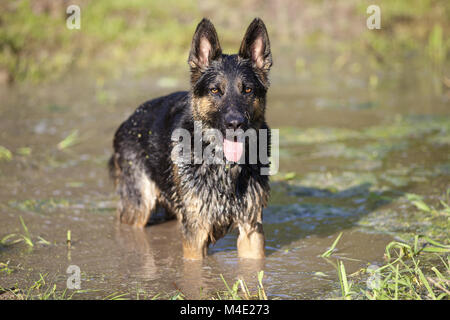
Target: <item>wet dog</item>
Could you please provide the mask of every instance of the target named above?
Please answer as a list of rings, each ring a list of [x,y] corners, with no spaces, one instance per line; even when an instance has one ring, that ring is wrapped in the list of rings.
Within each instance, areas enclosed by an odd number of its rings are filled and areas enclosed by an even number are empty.
[[[208,245],[223,237],[230,229],[237,228],[239,232],[237,243],[239,257],[260,259],[264,257],[264,236],[262,222],[262,210],[267,204],[269,193],[269,175],[260,173],[270,165],[267,161],[262,161],[258,149],[250,150],[249,139],[238,140],[248,129],[269,131],[265,120],[266,96],[269,85],[268,75],[272,62],[268,33],[262,20],[256,18],[247,29],[238,54],[229,55],[223,54],[215,28],[209,20],[203,18],[195,31],[188,60],[191,72],[191,91],[173,93],[144,103],[119,127],[114,138],[114,153],[109,162],[110,171],[120,197],[118,215],[120,222],[143,228],[157,207],[162,207],[181,222],[184,258],[200,259],[206,256]],[[177,161],[173,151],[178,140],[173,138],[174,132],[181,129],[195,137],[196,124],[200,124],[202,134],[213,128],[227,137],[219,141],[215,139],[202,139],[200,145],[202,150],[213,144],[225,158],[223,162]],[[188,138],[188,160],[196,159],[194,138]],[[270,135],[264,144],[270,154]],[[241,133],[229,138],[229,131]],[[256,161],[250,161],[252,153],[256,153]]]

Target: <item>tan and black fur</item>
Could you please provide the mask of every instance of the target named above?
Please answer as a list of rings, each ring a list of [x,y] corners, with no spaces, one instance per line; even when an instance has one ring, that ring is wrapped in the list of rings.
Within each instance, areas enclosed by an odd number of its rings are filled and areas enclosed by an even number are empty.
[[[223,132],[227,129],[268,129],[265,119],[266,95],[269,85],[268,74],[272,61],[268,36],[264,23],[256,18],[247,29],[238,54],[228,55],[222,53],[215,28],[209,20],[203,19],[199,24],[194,35],[188,61],[191,71],[191,87],[189,91],[173,93],[144,103],[117,130],[114,140],[114,153],[109,163],[111,175],[115,181],[120,200],[118,207],[118,215],[120,222],[143,228],[158,207],[164,207],[168,213],[176,216],[182,225],[184,257],[192,259],[202,259],[207,253],[208,245],[223,237],[231,228],[237,228],[239,232],[237,244],[239,257],[248,258],[264,258],[264,236],[262,222],[262,210],[267,204],[269,193],[269,177],[260,174],[261,168],[269,166],[259,161],[255,164],[188,164],[174,163],[171,158],[173,143],[171,139],[172,132],[179,127],[194,133],[194,121],[201,121],[203,129],[214,128]],[[203,147],[208,146],[209,141],[203,141]]]

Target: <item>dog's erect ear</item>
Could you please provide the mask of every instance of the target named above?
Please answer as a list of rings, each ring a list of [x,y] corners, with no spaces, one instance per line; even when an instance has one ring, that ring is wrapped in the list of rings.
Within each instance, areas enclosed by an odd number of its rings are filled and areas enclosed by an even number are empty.
[[[188,62],[191,67],[191,71],[204,71],[210,64],[214,60],[220,57],[222,53],[218,37],[215,29],[213,25],[209,20],[204,18],[198,25],[194,34],[193,38],[190,52]]]
[[[250,25],[247,30],[243,40],[240,47],[239,54],[242,58],[247,59],[251,59],[254,67],[267,71],[269,70],[272,64],[272,58],[270,48],[270,44],[268,34],[264,23],[260,18],[255,18]]]

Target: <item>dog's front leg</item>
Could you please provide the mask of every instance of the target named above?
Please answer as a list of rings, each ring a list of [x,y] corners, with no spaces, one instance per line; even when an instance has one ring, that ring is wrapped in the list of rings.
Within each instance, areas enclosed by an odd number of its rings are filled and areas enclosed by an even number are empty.
[[[187,232],[184,232],[182,241],[183,245],[183,254],[185,259],[194,260],[200,260],[207,256],[208,242],[209,237],[207,231],[199,229],[201,230],[191,230]]]
[[[265,244],[265,240],[262,223],[261,221],[257,221],[255,225],[245,224],[239,225],[239,234],[237,242],[238,256],[241,258],[262,259],[265,255],[264,251]]]

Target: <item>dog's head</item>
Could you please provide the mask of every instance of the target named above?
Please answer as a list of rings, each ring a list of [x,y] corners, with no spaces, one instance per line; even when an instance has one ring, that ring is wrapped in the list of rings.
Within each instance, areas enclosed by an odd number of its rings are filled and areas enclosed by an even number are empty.
[[[257,18],[249,25],[242,42],[238,54],[229,55],[223,54],[215,28],[209,20],[203,19],[198,25],[194,35],[188,61],[191,69],[191,85],[194,120],[201,121],[203,127],[217,129],[221,131],[224,137],[232,130],[260,129],[264,122],[266,93],[269,86],[268,73],[272,63],[272,59],[268,34],[262,19]],[[234,148],[233,141],[224,140],[224,147]]]

